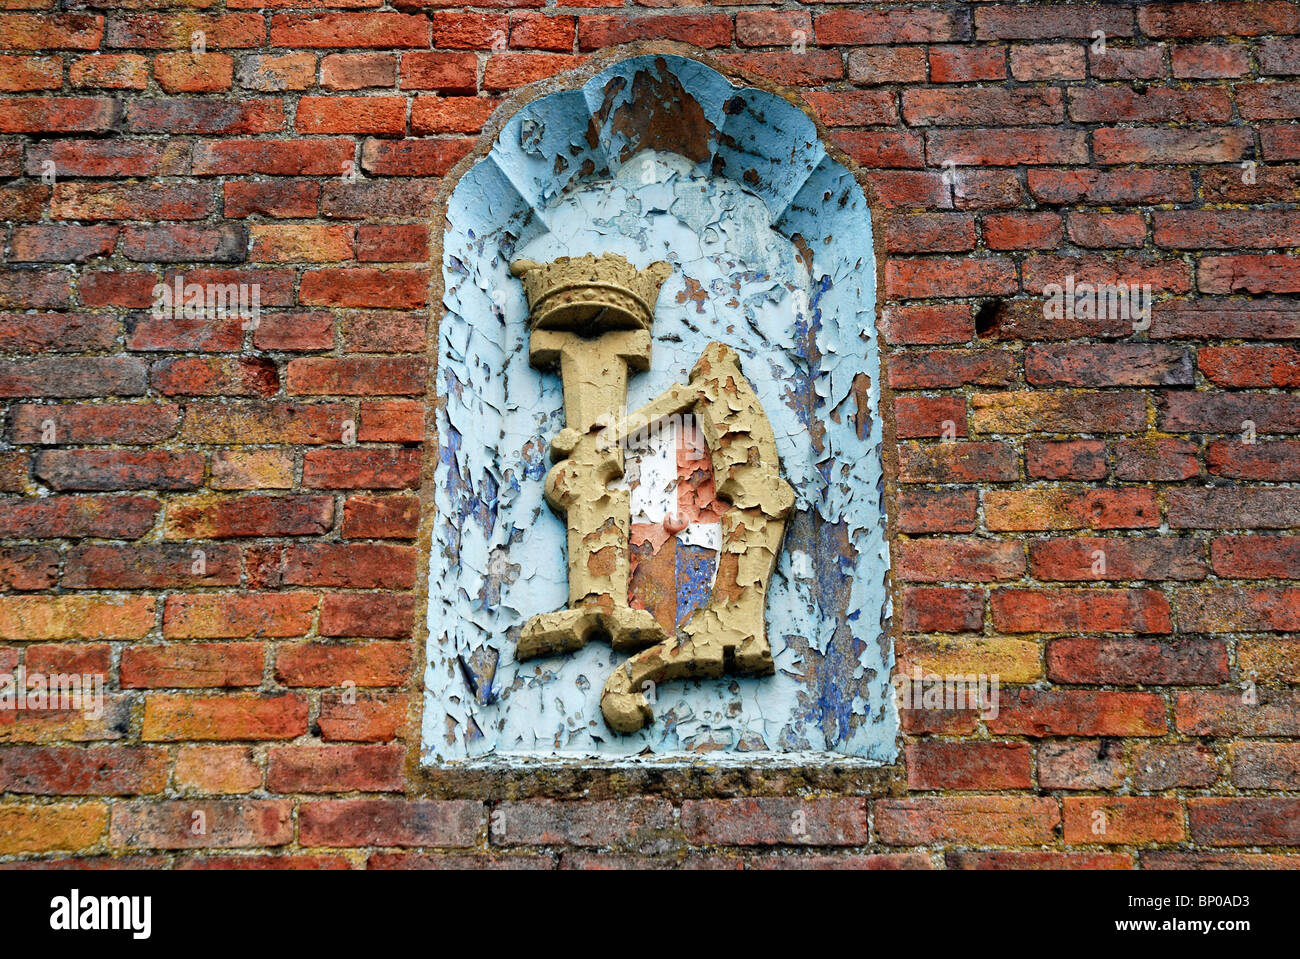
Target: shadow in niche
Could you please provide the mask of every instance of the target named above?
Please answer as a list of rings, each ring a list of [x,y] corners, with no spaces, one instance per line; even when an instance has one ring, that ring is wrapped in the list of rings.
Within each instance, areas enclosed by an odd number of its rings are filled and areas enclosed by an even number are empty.
[[[699,61],[677,56],[644,56],[614,63],[582,86],[528,102],[503,125],[489,152],[465,169],[447,204],[436,378],[439,446],[432,484],[428,659],[422,752],[425,763],[572,761],[706,761],[712,764],[884,763],[894,760],[897,719],[888,681],[893,656],[889,636],[873,240],[865,194],[849,169],[828,154],[808,116],[773,93],[735,85]],[[683,381],[708,342],[718,340],[735,349],[775,431],[782,473],[796,491],[796,509],[766,605],[776,671],[769,677],[689,680],[660,690],[653,725],[622,737],[605,728],[598,708],[600,685],[623,657],[595,642],[570,655],[517,663],[513,653],[521,624],[533,614],[566,605],[564,526],[541,498],[548,443],[564,425],[558,377],[528,365],[526,304],[508,262],[616,252],[640,266],[664,258],[676,265],[655,307],[651,369],[629,381],[629,410]]]

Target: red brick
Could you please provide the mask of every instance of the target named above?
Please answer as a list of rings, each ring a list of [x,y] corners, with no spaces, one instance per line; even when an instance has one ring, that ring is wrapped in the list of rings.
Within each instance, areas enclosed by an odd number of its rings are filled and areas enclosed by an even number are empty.
[[[1280,797],[1206,797],[1189,799],[1187,803],[1192,837],[1199,844],[1214,846],[1300,846],[1300,798]]]
[[[984,493],[986,526],[992,531],[1153,528],[1160,525],[1159,507],[1154,491],[1138,488],[1089,490],[1081,492],[1058,488],[1044,489],[990,490]]]
[[[982,221],[985,241],[989,248],[1001,250],[1020,249],[1052,249],[1061,244],[1063,233],[1060,215],[1049,213],[1032,214],[1005,214],[985,216]]]
[[[879,47],[852,51],[848,58],[848,77],[853,84],[863,85],[913,83],[925,83],[927,76],[927,60],[924,47]]]
[[[303,276],[300,291],[300,301],[303,305],[403,308],[416,308],[424,306],[428,279],[426,270],[386,270],[354,268],[308,271]]]
[[[0,55],[0,90],[7,92],[22,92],[39,90],[58,89],[62,87],[62,61],[55,57],[41,57]],[[74,76],[72,85],[78,85]]]
[[[260,174],[284,176],[340,175],[344,170],[344,164],[354,157],[354,142],[346,139],[312,139],[314,140],[199,141],[194,146],[193,171],[195,175],[233,175]]]
[[[1040,580],[1084,581],[1124,580],[1196,580],[1205,578],[1207,572],[1202,544],[1186,538],[1125,536],[1121,537],[1089,537],[1035,540],[1030,542],[1030,560],[1034,577]]]
[[[0,49],[17,50],[55,50],[59,49],[96,50],[104,37],[104,17],[82,14],[44,14],[6,13],[0,24]],[[10,10],[25,4],[7,5]]]
[[[863,845],[869,840],[865,802],[860,798],[837,798],[811,799],[772,797],[768,798],[724,800],[688,800],[682,803],[681,825],[689,841],[695,844],[756,845],[785,845],[803,843],[820,846]]]
[[[283,577],[286,584],[337,587],[401,589],[414,587],[415,563],[415,549],[409,546],[351,543],[344,544],[313,543],[292,545],[285,549]]]
[[[995,88],[976,87],[956,89],[928,88],[903,90],[903,116],[910,126],[967,126],[992,124],[1013,125],[1026,125],[1060,123],[1064,118],[1064,103],[1060,89],[1049,87],[1010,90]]]
[[[1001,589],[992,594],[992,614],[995,627],[1006,632],[1070,632],[1169,633],[1171,628],[1169,603],[1161,592],[1148,589],[1113,590],[1109,589],[1057,589],[1053,590]]]
[[[0,752],[0,786],[9,793],[59,796],[84,795],[141,795],[161,792],[167,784],[168,761],[165,750],[151,747],[32,747],[8,746]]]
[[[229,54],[184,52],[164,54],[154,58],[154,74],[161,88],[168,93],[220,92],[231,88],[233,80],[233,58]]]
[[[1063,799],[1064,836],[1067,843],[1129,845],[1176,842],[1186,839],[1182,805],[1178,799],[1149,797],[1067,797]]]
[[[0,313],[0,348],[16,353],[71,352],[107,347],[115,341],[118,330],[115,318],[101,315],[60,313]],[[57,415],[52,407],[40,407],[53,416]],[[29,409],[23,406],[14,409]]]
[[[982,591],[940,587],[905,587],[902,592],[902,610],[903,628],[910,632],[928,632],[951,633],[973,631],[978,632],[982,628],[985,596]]]
[[[56,184],[51,202],[51,213],[59,219],[76,220],[116,220],[120,219],[169,220],[203,219],[212,212],[211,196],[207,188],[191,184],[156,183],[152,184],[61,183]]]
[[[312,594],[294,593],[260,594],[246,593],[239,595],[209,594],[173,595],[166,598],[163,625],[164,636],[171,638],[291,637],[303,635],[310,629],[318,598]]]
[[[1021,735],[1039,738],[1061,736],[1162,736],[1167,730],[1165,701],[1154,693],[1095,690],[1044,690],[1022,689],[1017,692],[1001,691],[997,716],[986,719],[988,730],[995,735]]]
[[[445,800],[353,799],[304,802],[299,808],[299,841],[303,846],[348,847],[379,846],[414,847],[424,846],[447,847],[467,847],[475,844],[485,819],[482,803],[467,801]]]
[[[256,686],[261,683],[264,663],[264,649],[261,643],[187,643],[171,645],[132,646],[123,650],[121,660],[121,688],[190,688]]]
[[[502,49],[506,46],[509,21],[505,13],[470,13],[437,11],[432,14],[433,46],[440,48],[477,50]]]
[[[323,600],[320,629],[322,636],[410,638],[413,630],[415,605],[413,597],[401,595],[361,594],[327,594]]]
[[[720,54],[719,59],[729,68],[746,70],[779,83],[792,86],[804,86],[825,84],[842,79],[844,75],[844,68],[840,53],[835,50],[809,49],[802,53],[775,51],[734,54]]]
[[[206,696],[156,693],[146,697],[141,739],[146,742],[167,741],[212,741],[293,739],[307,732],[308,701],[303,697],[292,693]]]
[[[1198,690],[1179,693],[1175,706],[1176,728],[1183,735],[1226,737],[1239,736],[1300,737],[1300,697],[1295,690],[1272,690],[1262,687],[1258,689]]]
[[[361,407],[361,420],[357,436],[360,442],[421,442],[424,437],[425,408],[422,403],[414,401],[393,400],[386,401],[362,402]]]
[[[295,13],[273,14],[270,26],[270,44],[274,47],[307,48],[375,48],[428,47],[431,37],[430,22],[424,15],[367,11],[363,13]]]
[[[1152,203],[1187,202],[1192,199],[1194,191],[1190,176],[1183,171],[1078,169],[1070,170],[1047,170],[1029,169],[1026,174],[1029,191],[1039,201],[1051,204],[1066,204],[1085,203],[1097,205],[1121,205]]]
[[[1066,38],[1089,39],[1096,30],[1104,31],[1108,39],[1129,37],[1134,34],[1132,9],[1103,6],[1075,7],[1069,4],[1045,4],[1028,7],[1019,4],[982,5],[975,10],[975,39],[982,41],[993,39],[1047,39]]]
[[[405,695],[393,694],[364,694],[351,690],[345,693],[322,693],[318,724],[325,742],[337,741],[386,742],[395,739],[406,723],[409,701]]]
[[[1218,768],[1214,750],[1208,746],[1197,744],[1169,744],[1154,742],[1144,742],[1133,745],[1133,782],[1138,789],[1155,791],[1179,787],[1208,787],[1218,778]]]
[[[1074,43],[1018,45],[1011,48],[1011,72],[1014,79],[1021,81],[1052,80],[1082,80],[1085,75],[1086,52],[1084,46]]]
[[[907,745],[906,756],[909,790],[947,789],[980,790],[1025,789],[1031,787],[1029,747],[1024,743],[1002,742],[958,742],[927,741]]]
[[[1115,741],[1102,739],[1075,742],[1047,741],[1039,745],[1037,752],[1038,783],[1041,788],[1055,790],[1116,790],[1124,784],[1125,768],[1122,749]]]
[[[1017,457],[1014,449],[1005,443],[943,442],[938,444],[900,443],[898,476],[900,481],[906,483],[941,483],[1014,482],[1018,477]]]
[[[1249,134],[1238,128],[1225,127],[1200,130],[1125,128],[1101,128],[1093,132],[1094,155],[1099,164],[1189,164],[1237,162],[1243,159],[1250,144]]]
[[[1031,440],[1026,443],[1026,466],[1029,476],[1034,478],[1064,480],[1091,480],[1104,479],[1108,472],[1105,443],[1098,440],[1049,441]]]
[[[597,15],[582,16],[578,22],[578,43],[581,50],[596,50],[637,40],[662,39],[677,40],[707,48],[731,45],[732,19],[725,13],[713,14],[668,14],[651,16]]]
[[[1290,536],[1239,535],[1216,538],[1211,545],[1211,563],[1216,574],[1226,578],[1239,579],[1271,578],[1300,580],[1300,537]]]
[[[27,539],[98,537],[110,538],[137,539],[152,527],[159,508],[158,502],[152,498],[136,496],[53,496],[34,500],[12,500],[0,503],[0,536]]]
[[[199,548],[192,544],[146,545],[109,545],[92,544],[78,546],[68,552],[64,565],[63,584],[66,588],[99,589],[160,588],[239,585],[240,580],[240,555],[238,549],[230,545],[206,544]]]
[[[348,683],[363,687],[405,686],[412,673],[413,647],[410,643],[375,642],[340,644],[294,644],[281,647],[276,658],[276,678],[282,685],[298,687],[322,687],[341,686]]]
[[[1116,458],[1115,475],[1120,480],[1178,481],[1191,478],[1199,474],[1198,449],[1196,445],[1185,440],[1166,438],[1122,440],[1115,445]]]
[[[1163,76],[1165,70],[1164,61],[1165,47],[1156,45],[1122,48],[1108,43],[1102,50],[1089,49],[1089,71],[1092,77],[1099,80],[1132,80],[1155,79]]]
[[[875,829],[880,840],[888,845],[919,845],[937,842],[1029,845],[1050,842],[1061,819],[1056,800],[1048,797],[1015,796],[946,797],[877,800],[874,809]]]
[[[901,492],[899,496],[899,532],[914,534],[941,532],[972,532],[975,528],[979,494],[975,491],[942,490],[936,491],[924,491],[917,490]]]
[[[411,126],[413,134],[476,133],[482,129],[488,118],[499,104],[499,100],[488,97],[456,96],[439,97],[417,97],[412,105]],[[423,148],[429,151],[438,151],[439,156],[449,156],[449,145],[438,143]],[[372,164],[392,161],[374,155],[371,159]],[[426,165],[410,167],[412,174],[428,166]],[[441,169],[442,173],[455,161],[447,162]]]
[[[267,800],[204,800],[198,801],[137,802],[119,804],[113,807],[109,841],[116,847],[136,847],[166,849],[211,848],[241,848],[286,845],[293,837],[292,805],[289,801]]]
[[[1007,75],[1007,50],[1000,47],[930,46],[929,51],[930,81],[934,83],[954,83],[1004,80]]]
[[[1017,542],[946,538],[931,540],[906,541],[896,544],[895,569],[900,579],[913,582],[935,582],[948,581],[987,582],[1019,578],[1025,571],[1024,547]]]
[[[310,88],[316,81],[316,58],[314,54],[306,52],[279,55],[265,54],[250,54],[241,56],[237,76],[240,85],[245,88],[262,92],[300,91]]]
[[[286,116],[283,102],[272,98],[235,100],[179,98],[178,99],[134,100],[128,107],[127,124],[132,132],[169,134],[246,135],[282,132],[285,128]]]
[[[882,323],[889,341],[899,345],[934,345],[969,342],[974,336],[973,321],[969,307],[961,305],[910,305],[890,306],[885,312]]]
[[[304,456],[302,485],[307,488],[326,489],[397,489],[416,488],[419,484],[420,459],[419,450],[365,449],[331,449],[310,451]]]
[[[403,766],[406,750],[400,746],[363,745],[359,746],[293,746],[277,747],[270,750],[267,778],[267,790],[282,793],[379,792],[398,792],[403,788]]]
[[[402,135],[406,128],[407,99],[403,97],[379,96],[331,97],[319,96],[304,96],[299,101],[295,127],[298,132],[310,134],[333,133]]]
[[[1068,219],[1068,232],[1070,239],[1080,246],[1088,248],[1106,248],[1143,247],[1146,235],[1146,222],[1141,214],[1113,214],[1071,213]]]
[[[1300,387],[1300,348],[1252,346],[1206,347],[1199,350],[1197,355],[1198,367],[1206,378],[1218,385],[1232,387],[1287,388]]]
[[[1171,489],[1167,495],[1168,525],[1176,529],[1209,529],[1226,528],[1287,529],[1300,525],[1300,491],[1284,488],[1226,488],[1198,489]]]
[[[59,554],[51,548],[6,547],[0,550],[0,591],[51,589],[58,577]],[[8,671],[15,664],[7,663],[0,671]]]
[[[392,87],[396,84],[398,61],[395,55],[383,53],[363,54],[330,54],[321,59],[321,86],[334,90],[354,90],[372,87]]]
[[[969,20],[959,12],[927,9],[910,10],[839,10],[817,15],[813,25],[820,44],[870,44],[939,43],[970,39]]]
[[[1296,32],[1300,23],[1300,13],[1293,4],[1279,0],[1266,0],[1250,3],[1239,0],[1218,0],[1212,3],[1187,2],[1157,3],[1144,6],[1138,10],[1138,21],[1144,33],[1151,37],[1252,36],[1267,34]]]
[[[1183,79],[1212,79],[1237,77],[1249,72],[1248,49],[1243,45],[1213,44],[1176,45],[1171,52],[1171,65],[1173,77]]]
[[[942,437],[949,439],[967,436],[965,402],[962,397],[899,396],[895,402],[896,428],[898,438],[929,437]]]
[[[1224,683],[1229,677],[1227,646],[1223,641],[1215,639],[1160,641],[1124,637],[1080,638],[1073,637],[1051,640],[1047,645],[1046,659],[1048,677],[1057,682],[1073,684],[1141,685],[1183,685]]]
[[[174,777],[177,788],[183,791],[225,795],[247,793],[262,786],[262,771],[256,763],[249,748],[240,746],[213,745],[209,746],[182,746],[177,750]]]
[[[1281,789],[1292,790],[1300,786],[1300,743],[1239,743],[1232,746],[1233,785],[1242,789]]]
[[[576,17],[559,15],[549,12],[519,12],[510,14],[509,29],[509,46],[513,48],[533,49],[568,52],[572,49],[576,36]]]
[[[506,91],[576,68],[584,61],[585,57],[558,53],[497,53],[490,57],[485,65],[482,81],[482,89],[490,91]]]

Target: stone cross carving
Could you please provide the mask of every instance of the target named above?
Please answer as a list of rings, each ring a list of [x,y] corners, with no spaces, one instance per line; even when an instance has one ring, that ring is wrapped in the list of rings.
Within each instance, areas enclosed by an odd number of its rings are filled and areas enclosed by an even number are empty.
[[[736,353],[721,343],[710,343],[685,384],[675,385],[642,408],[624,416],[628,372],[648,369],[654,304],[673,267],[661,260],[640,271],[616,254],[560,259],[545,265],[525,260],[513,262],[511,272],[522,279],[530,308],[530,360],[539,369],[559,367],[563,385],[566,425],[550,444],[554,465],[547,474],[545,496],[567,525],[569,607],[530,618],[516,646],[518,659],[574,650],[597,638],[607,639],[615,650],[639,650],[606,680],[600,705],[608,726],[620,732],[637,732],[653,718],[648,692],[660,683],[683,678],[721,676],[728,668],[740,674],[767,675],[775,670],[764,624],[764,603],[794,499],[792,487],[781,478],[775,437],[758,398],[741,371]],[[718,496],[727,503],[717,572],[708,601],[670,636],[648,611],[630,605],[629,493],[611,483],[622,476],[624,441],[668,417],[688,414],[700,424],[711,455]]]

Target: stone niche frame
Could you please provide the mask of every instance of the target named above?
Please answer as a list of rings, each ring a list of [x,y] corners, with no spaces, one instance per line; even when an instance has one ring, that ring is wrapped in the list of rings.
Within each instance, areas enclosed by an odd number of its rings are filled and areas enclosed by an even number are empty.
[[[804,788],[873,796],[902,789],[900,734],[892,701],[885,705],[893,735],[893,755],[871,759],[830,752],[764,752],[744,754],[657,757],[651,760],[616,756],[544,757],[499,756],[433,761],[423,759],[425,733],[423,721],[430,704],[425,684],[430,640],[430,563],[436,508],[435,474],[444,448],[438,433],[440,404],[438,372],[444,304],[444,235],[450,201],[463,176],[490,152],[502,131],[528,103],[556,93],[576,90],[621,61],[642,57],[681,57],[715,71],[739,87],[778,97],[799,109],[812,125],[824,154],[851,174],[864,195],[871,226],[873,264],[883,264],[881,217],[871,186],[854,163],[831,143],[826,131],[798,95],[747,72],[727,67],[693,47],[669,42],[631,44],[601,52],[576,70],[529,85],[510,96],[487,123],[475,149],[445,177],[431,216],[431,280],[428,348],[435,358],[430,370],[428,415],[422,475],[416,631],[420,668],[413,684],[413,703],[408,727],[411,743],[408,761],[409,779],[419,792],[450,797],[522,798],[530,795],[608,797],[652,792],[671,796],[787,794]],[[895,532],[897,460],[892,396],[886,378],[887,357],[878,294],[875,299],[875,341],[878,351],[879,381],[868,386],[876,391],[880,446],[880,524],[886,551]],[[881,651],[886,674],[892,672],[900,621],[888,613],[898,608],[896,586],[887,567],[882,570],[884,603],[881,635],[888,648]]]

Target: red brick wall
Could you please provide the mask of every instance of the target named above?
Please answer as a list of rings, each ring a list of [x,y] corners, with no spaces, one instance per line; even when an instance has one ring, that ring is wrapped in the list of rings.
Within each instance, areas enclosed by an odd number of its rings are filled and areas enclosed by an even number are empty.
[[[535,866],[702,859],[716,865],[785,863],[790,853],[841,865],[1287,865],[1300,836],[1300,396],[1300,126],[1300,5],[1294,2],[795,4],[660,9],[521,1],[474,13],[396,0],[392,11],[320,12],[178,2],[136,12],[94,0],[77,12],[55,12],[53,0],[15,0],[0,17],[0,194],[6,241],[0,283],[0,538],[0,668],[107,674],[105,715],[0,711],[0,859],[198,865],[227,861],[356,867],[498,862],[520,852]],[[724,64],[796,86],[877,188],[888,255],[879,272],[900,453],[895,565],[902,601],[899,661],[948,673],[998,672],[1004,684],[1001,714],[908,712],[899,769],[868,778],[817,771],[670,780],[580,773],[474,781],[418,773],[417,529],[427,357],[428,215],[441,181],[504,94],[624,41],[661,39],[698,44]],[[1043,319],[1041,289],[1064,279],[1150,284],[1159,300],[1148,332],[1114,321]],[[151,288],[172,275],[261,284],[263,322],[151,319]]]

